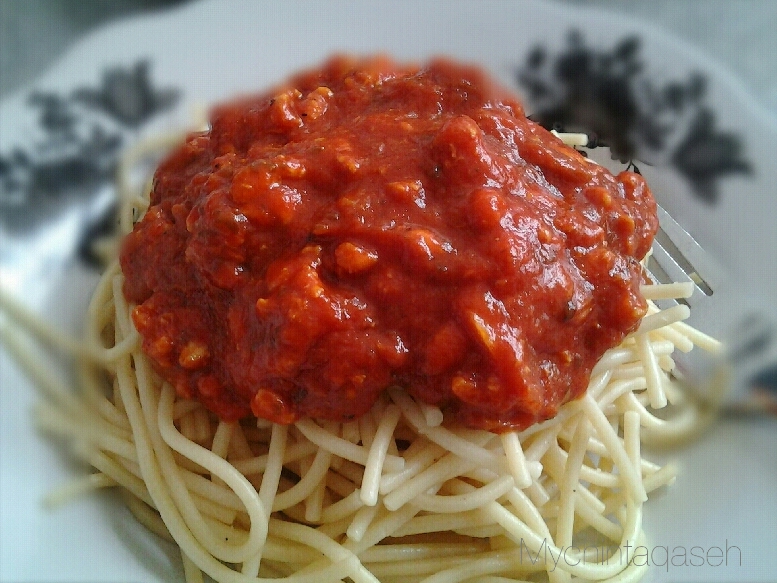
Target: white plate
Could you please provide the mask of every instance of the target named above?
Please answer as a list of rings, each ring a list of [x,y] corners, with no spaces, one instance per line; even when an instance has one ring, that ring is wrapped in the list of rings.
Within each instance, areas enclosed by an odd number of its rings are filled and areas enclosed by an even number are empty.
[[[721,290],[725,308],[713,314],[698,310],[694,319],[704,329],[751,345],[739,359],[737,383],[741,386],[760,373],[763,382],[775,382],[777,358],[774,336],[777,289],[776,169],[777,121],[759,108],[726,72],[680,41],[660,31],[616,16],[546,3],[480,2],[424,3],[390,2],[269,3],[204,1],[157,17],[124,21],[88,36],[33,85],[0,103],[0,284],[64,328],[75,332],[96,276],[78,257],[78,244],[113,200],[110,177],[118,152],[145,134],[185,124],[193,106],[264,88],[339,51],[362,53],[387,52],[401,59],[421,60],[441,53],[480,64],[529,98],[529,80],[551,89],[551,103],[528,99],[528,111],[550,111],[581,85],[574,75],[558,77],[559,66],[578,58],[570,72],[587,70],[601,92],[592,102],[609,118],[603,96],[628,96],[632,114],[621,120],[618,131],[649,165],[639,164],[661,202],[718,260],[728,277]],[[183,580],[177,552],[142,529],[110,493],[86,497],[51,513],[41,509],[43,494],[83,468],[73,467],[59,447],[36,434],[30,418],[35,392],[4,351],[0,356],[0,581],[171,582]],[[653,562],[662,563],[666,547],[670,562],[653,568],[646,580],[664,583],[695,581],[761,583],[777,579],[773,518],[777,515],[777,443],[774,419],[724,421],[696,444],[667,456],[679,460],[681,474],[677,484],[648,503],[645,520]],[[723,549],[723,564],[717,565],[715,546]],[[745,327],[745,337],[731,336],[736,327]],[[649,147],[651,135],[660,139],[662,147]],[[578,41],[568,40],[572,29],[580,32]],[[688,565],[677,564],[684,548]]]

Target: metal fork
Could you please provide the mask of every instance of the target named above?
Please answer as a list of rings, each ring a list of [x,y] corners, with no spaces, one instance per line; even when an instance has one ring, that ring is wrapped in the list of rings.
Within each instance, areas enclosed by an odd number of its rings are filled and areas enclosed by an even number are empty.
[[[692,282],[696,291],[688,298],[655,301],[660,308],[669,307],[680,302],[692,308],[691,319],[703,324],[717,324],[715,333],[721,334],[726,346],[725,353],[711,357],[699,355],[703,351],[695,350],[689,355],[678,355],[676,376],[689,390],[691,397],[696,399],[700,406],[720,408],[724,414],[755,414],[769,413],[777,415],[777,395],[751,388],[741,379],[736,383],[734,361],[746,359],[748,354],[761,351],[772,342],[772,330],[754,313],[737,322],[732,322],[732,308],[736,300],[732,294],[732,285],[725,286],[725,272],[717,261],[662,207],[658,205],[659,228],[646,266],[649,277],[656,283]],[[550,131],[568,145],[582,151],[603,148],[607,146],[585,133],[568,133],[559,125]],[[629,166],[639,173],[635,165],[631,162]]]
[[[711,298],[719,287],[723,279],[723,270],[717,263],[681,225],[661,206],[657,205],[659,228],[654,240],[652,252],[647,265],[650,274],[658,283],[693,282],[698,292],[682,302],[692,305],[699,301],[708,301],[704,298]]]
[[[741,387],[732,390],[735,362],[754,345],[769,342],[771,333],[767,325],[755,317],[735,324],[736,329],[728,331],[725,352],[714,356],[700,355],[699,351],[679,356],[677,377],[689,390],[690,394],[700,405],[718,408],[723,415],[748,415],[777,414],[777,395],[748,386],[744,383],[735,383]],[[722,291],[726,273],[716,260],[662,207],[658,205],[659,226],[647,264],[648,275],[657,283],[692,282],[697,290],[689,298],[676,300],[687,305],[694,310],[703,310],[703,318],[726,320],[729,300]]]

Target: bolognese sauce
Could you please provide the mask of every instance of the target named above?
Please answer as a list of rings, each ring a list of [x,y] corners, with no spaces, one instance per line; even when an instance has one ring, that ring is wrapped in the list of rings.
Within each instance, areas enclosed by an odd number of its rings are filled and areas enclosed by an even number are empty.
[[[627,171],[614,176],[527,118],[518,100],[476,68],[438,59],[423,67],[399,65],[386,58],[357,59],[337,57],[264,95],[242,99],[215,109],[208,132],[193,134],[161,164],[155,175],[149,209],[124,242],[121,253],[125,297],[134,304],[133,321],[142,337],[142,348],[159,374],[183,396],[199,400],[224,421],[254,416],[287,425],[303,417],[344,421],[365,413],[387,387],[400,386],[422,402],[440,406],[466,426],[498,432],[522,428],[555,415],[559,406],[585,392],[594,363],[637,327],[646,310],[639,261],[649,250],[657,225],[655,201],[641,176]]]

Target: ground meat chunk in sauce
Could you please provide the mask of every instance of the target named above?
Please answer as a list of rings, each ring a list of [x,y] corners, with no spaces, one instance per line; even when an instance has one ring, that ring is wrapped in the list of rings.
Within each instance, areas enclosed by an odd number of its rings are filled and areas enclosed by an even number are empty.
[[[285,424],[303,417],[348,421],[368,410],[385,388],[398,385],[423,402],[437,405],[466,426],[494,431],[522,428],[555,415],[560,405],[585,393],[593,364],[637,326],[647,307],[639,292],[642,258],[648,250],[657,226],[654,200],[642,177],[628,171],[615,175],[588,160],[527,118],[519,102],[476,68],[438,59],[424,67],[400,66],[385,58],[357,59],[338,57],[268,93],[216,108],[210,131],[193,135],[162,163],[155,175],[150,208],[123,244],[121,255],[125,296],[134,303],[133,320],[142,336],[142,347],[160,375],[183,396],[197,398],[225,421],[253,415]]]

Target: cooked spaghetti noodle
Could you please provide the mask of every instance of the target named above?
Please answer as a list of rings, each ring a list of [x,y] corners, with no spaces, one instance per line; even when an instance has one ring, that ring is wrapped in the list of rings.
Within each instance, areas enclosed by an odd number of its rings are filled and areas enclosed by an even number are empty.
[[[675,468],[657,466],[641,456],[642,430],[662,441],[687,433],[699,420],[683,403],[686,398],[671,376],[673,350],[718,349],[717,342],[681,323],[688,311],[683,306],[661,311],[653,304],[639,329],[599,361],[583,398],[564,404],[554,419],[500,435],[446,423],[440,409],[418,402],[399,388],[388,390],[366,415],[346,423],[305,419],[287,427],[255,419],[232,423],[221,422],[200,403],[182,398],[154,372],[143,352],[122,291],[123,277],[115,258],[100,280],[87,313],[84,342],[72,342],[29,314],[10,298],[0,293],[0,306],[16,323],[1,330],[5,346],[30,370],[45,396],[35,414],[41,429],[71,441],[75,451],[97,471],[50,497],[52,502],[95,488],[120,487],[130,511],[150,530],[180,546],[187,582],[202,581],[203,572],[221,583],[278,581],[322,583],[326,581],[450,583],[464,581],[492,582],[541,580],[559,583],[572,580],[623,582],[640,580],[646,567],[634,564],[621,550],[643,543],[642,511],[649,493],[674,481]],[[78,359],[79,383],[75,392],[28,357],[19,338],[26,330]],[[147,188],[139,192],[130,184],[131,166],[151,149],[168,144],[166,140],[142,146],[127,157],[120,173],[120,233],[126,234],[147,205]],[[693,285],[647,285],[641,290],[648,301],[689,296]],[[658,418],[653,412],[669,404],[684,413],[672,419]]]

